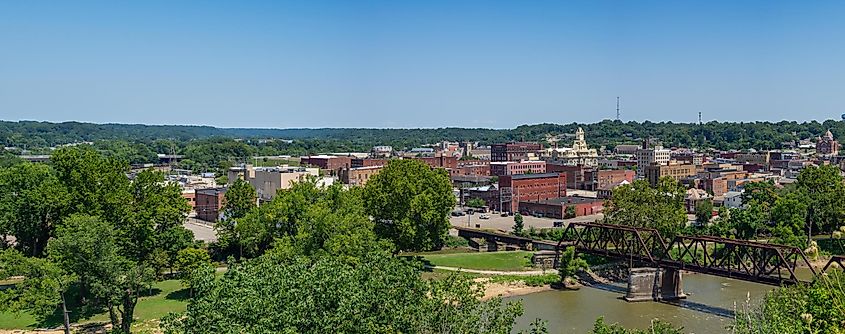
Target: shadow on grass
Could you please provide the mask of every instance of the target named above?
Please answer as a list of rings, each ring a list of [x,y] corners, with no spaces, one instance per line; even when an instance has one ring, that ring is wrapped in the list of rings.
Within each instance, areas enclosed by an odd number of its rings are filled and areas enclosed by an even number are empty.
[[[97,315],[107,313],[108,309],[105,305],[101,305],[94,299],[90,299],[85,302],[81,301],[80,293],[77,287],[72,287],[66,295],[68,302],[68,315],[69,319],[72,324],[89,319]],[[30,325],[39,328],[52,328],[63,327],[64,321],[61,307],[59,306],[49,315],[42,320]],[[156,288],[142,290],[139,296],[144,297],[154,296],[162,293],[163,290]]]
[[[173,291],[166,295],[165,299],[171,300],[186,301],[190,299],[191,297],[191,293],[190,288],[184,288],[179,290]]]

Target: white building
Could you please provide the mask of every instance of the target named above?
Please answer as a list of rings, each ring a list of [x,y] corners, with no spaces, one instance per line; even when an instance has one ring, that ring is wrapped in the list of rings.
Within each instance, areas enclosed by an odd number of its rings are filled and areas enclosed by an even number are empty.
[[[657,146],[653,148],[641,148],[636,151],[637,165],[637,174],[638,178],[645,178],[645,167],[651,165],[667,165],[670,160],[671,154],[671,150],[665,149],[661,146]]]
[[[729,191],[724,194],[724,198],[723,205],[728,208],[741,208],[743,204],[742,201],[742,192],[734,191]]]
[[[546,161],[559,162],[565,165],[576,166],[585,166],[592,167],[598,165],[598,155],[597,150],[588,148],[585,138],[585,131],[579,127],[575,134],[575,139],[571,147],[554,147],[546,149]]]

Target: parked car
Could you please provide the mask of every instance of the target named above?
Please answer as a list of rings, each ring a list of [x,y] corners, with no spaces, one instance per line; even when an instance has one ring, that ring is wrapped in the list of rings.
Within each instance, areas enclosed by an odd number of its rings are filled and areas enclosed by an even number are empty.
[[[563,221],[556,221],[553,223],[553,227],[557,228],[562,227],[563,227],[564,223]]]
[[[485,219],[483,220],[490,219],[490,216],[487,214],[481,214],[479,217],[479,219]]]
[[[503,217],[507,217],[509,216],[508,212],[502,212],[500,216]]]
[[[456,211],[452,211],[451,214],[451,215],[455,217],[464,216],[464,212],[457,210]]]

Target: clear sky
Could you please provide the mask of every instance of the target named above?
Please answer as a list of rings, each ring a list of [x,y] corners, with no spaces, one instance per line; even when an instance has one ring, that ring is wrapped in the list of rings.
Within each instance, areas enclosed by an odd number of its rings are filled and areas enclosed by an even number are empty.
[[[702,110],[704,120],[801,120],[838,118],[845,108],[845,1],[575,1],[291,1],[4,1],[0,2],[0,119],[165,124],[201,124],[229,127],[430,127],[450,126],[510,128],[521,124],[591,122],[615,117],[615,97],[622,96],[622,120],[692,122]]]

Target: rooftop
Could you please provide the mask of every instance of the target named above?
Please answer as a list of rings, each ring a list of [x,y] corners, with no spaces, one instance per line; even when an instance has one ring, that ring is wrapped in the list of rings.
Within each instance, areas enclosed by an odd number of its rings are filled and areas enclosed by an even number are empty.
[[[601,199],[585,197],[575,196],[568,196],[566,197],[555,198],[551,199],[538,201],[524,201],[527,202],[545,204],[552,205],[575,204],[593,203],[594,202],[602,201]]]
[[[525,174],[515,175],[511,176],[512,180],[532,179],[539,178],[543,178],[558,177],[561,175],[557,173],[539,173],[537,174]]]

